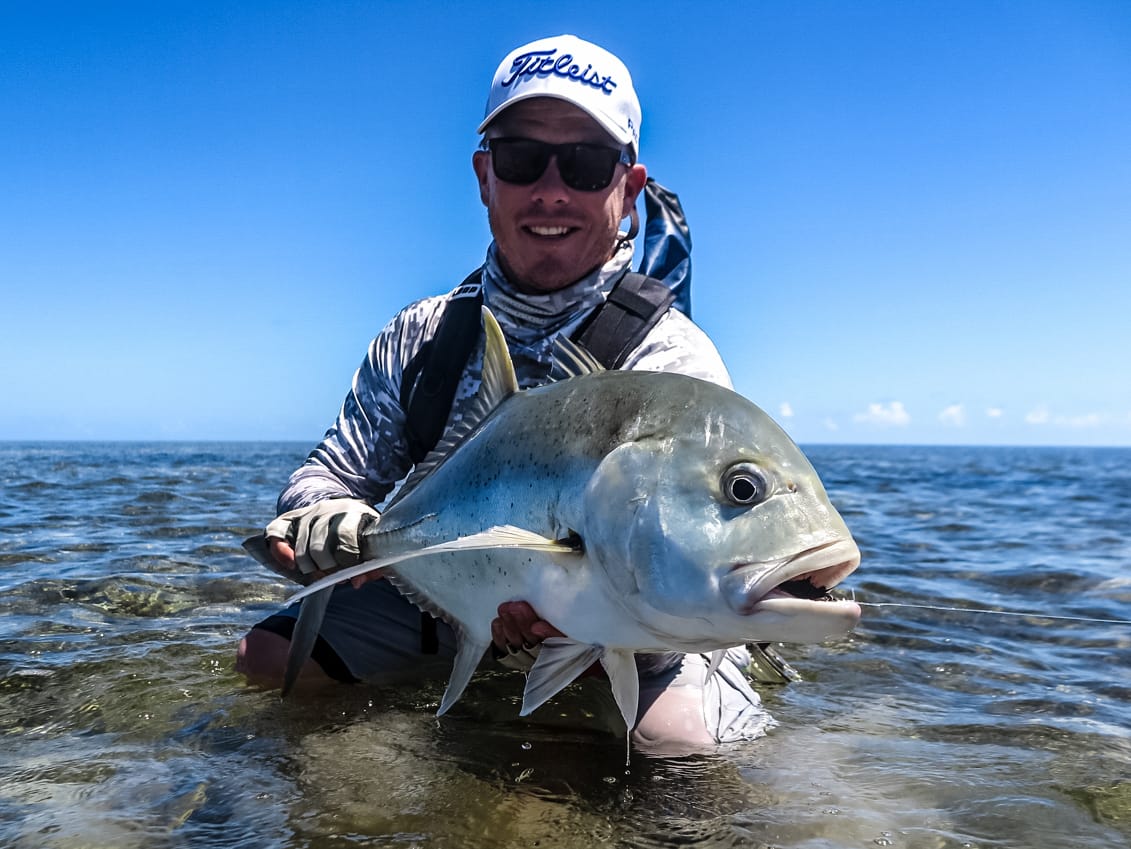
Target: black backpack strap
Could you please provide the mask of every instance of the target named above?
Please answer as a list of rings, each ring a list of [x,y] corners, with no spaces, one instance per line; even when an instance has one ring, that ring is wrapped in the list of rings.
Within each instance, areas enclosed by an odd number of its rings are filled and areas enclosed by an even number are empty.
[[[610,369],[619,368],[671,306],[676,296],[672,289],[660,281],[635,272],[628,272],[610,292],[604,305],[595,310],[591,317],[574,336],[574,340],[585,347],[597,360]]]
[[[456,390],[471,352],[480,336],[481,329],[480,308],[482,304],[481,268],[474,272],[450,295],[435,336],[423,345],[404,371],[401,389],[401,405],[406,415],[406,434],[412,461],[415,465],[434,448],[441,436],[450,413]]]
[[[481,328],[480,309],[482,302],[481,269],[476,269],[450,295],[435,335],[424,344],[405,369],[402,378],[400,401],[406,416],[406,435],[413,464],[419,463],[438,442],[450,413],[456,390],[471,352],[479,337]],[[436,618],[421,610],[421,653],[437,654],[439,646]]]

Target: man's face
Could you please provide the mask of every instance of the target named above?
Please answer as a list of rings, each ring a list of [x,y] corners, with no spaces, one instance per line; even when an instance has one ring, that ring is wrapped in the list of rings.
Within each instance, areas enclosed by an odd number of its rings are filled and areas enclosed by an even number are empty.
[[[540,178],[530,185],[515,185],[496,178],[488,152],[480,151],[473,155],[473,165],[503,268],[513,283],[525,292],[557,291],[581,278],[613,256],[620,222],[627,216],[646,181],[645,167],[617,165],[611,184],[598,191],[574,190],[563,183],[554,157]],[[511,105],[487,130],[487,138],[520,137],[550,143],[591,143],[619,147],[589,115],[571,104],[553,98],[534,98]]]

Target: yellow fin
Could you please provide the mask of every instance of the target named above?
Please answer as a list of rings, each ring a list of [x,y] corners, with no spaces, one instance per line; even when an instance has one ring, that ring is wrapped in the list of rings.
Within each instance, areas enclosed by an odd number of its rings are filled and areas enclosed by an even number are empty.
[[[385,509],[390,508],[411,491],[452,453],[505,399],[519,391],[516,375],[503,332],[490,310],[484,305],[481,310],[485,335],[485,346],[480,387],[475,398],[469,406],[459,424],[444,433],[436,445],[413,469],[393,499]]]

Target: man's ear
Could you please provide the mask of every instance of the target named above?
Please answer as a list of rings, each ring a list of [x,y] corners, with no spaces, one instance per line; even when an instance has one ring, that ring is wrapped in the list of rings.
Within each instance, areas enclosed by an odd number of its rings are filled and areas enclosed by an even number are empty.
[[[643,190],[647,180],[647,171],[645,165],[637,164],[630,167],[626,176],[624,205],[622,217],[627,217],[634,206],[638,197]]]
[[[489,206],[489,179],[490,161],[488,152],[480,150],[473,153],[472,160],[473,169],[476,174],[479,185],[481,201],[484,206]]]

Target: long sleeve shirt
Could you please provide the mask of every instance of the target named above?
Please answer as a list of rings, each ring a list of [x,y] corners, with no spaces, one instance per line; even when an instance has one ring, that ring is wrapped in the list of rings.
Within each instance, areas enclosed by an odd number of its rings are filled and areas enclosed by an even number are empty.
[[[372,341],[336,419],[309,457],[290,477],[277,502],[279,513],[329,498],[353,497],[378,506],[411,468],[406,431],[406,416],[400,402],[402,381],[408,364],[436,331],[451,293],[418,300],[397,313]],[[482,274],[484,302],[492,311],[504,332],[521,389],[549,382],[553,366],[554,339],[560,334],[572,335],[630,268],[631,246],[622,247],[609,262],[570,286],[549,293],[521,293],[507,280],[500,267],[494,243],[489,249]],[[623,369],[678,372],[731,387],[730,377],[712,341],[685,314],[671,308],[628,356]],[[452,427],[465,415],[478,389],[482,369],[483,339],[471,353],[456,392],[447,426]]]

